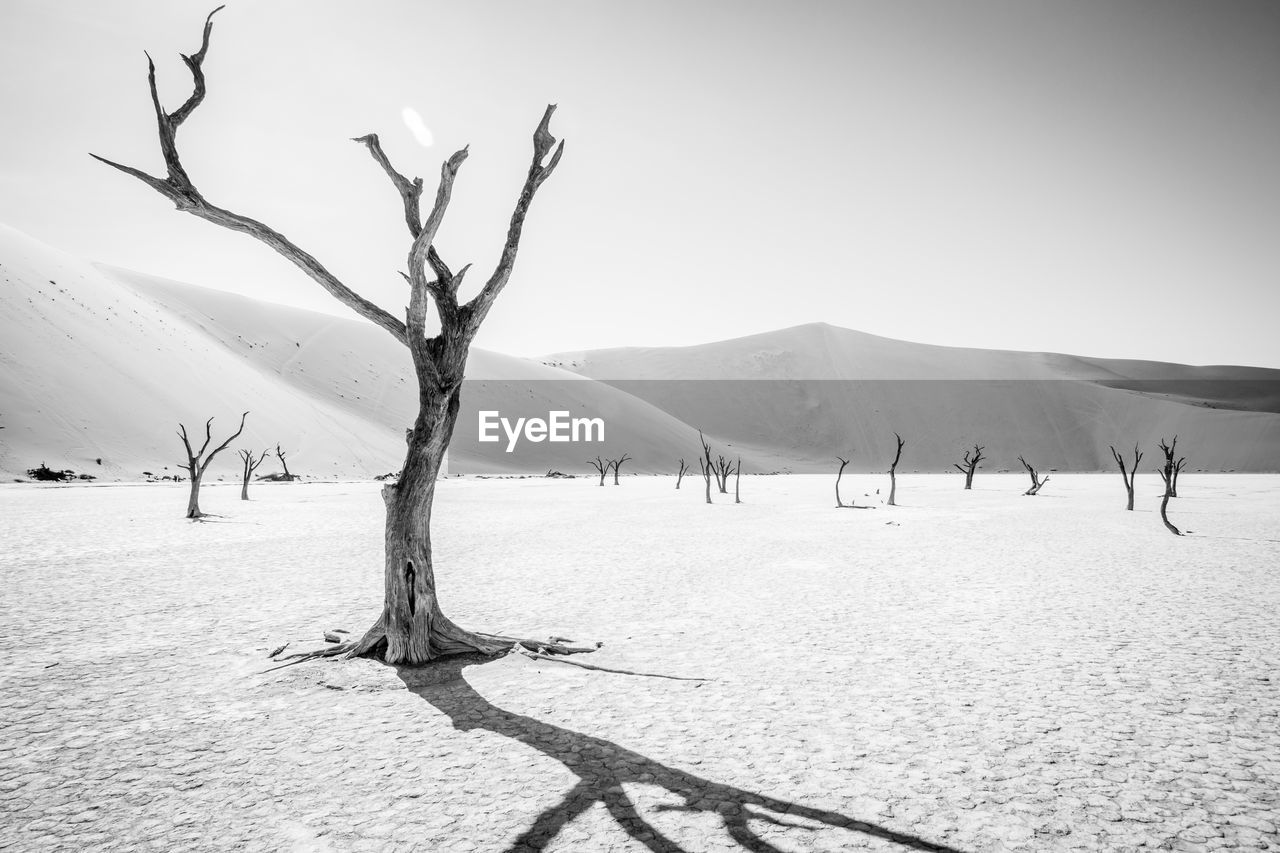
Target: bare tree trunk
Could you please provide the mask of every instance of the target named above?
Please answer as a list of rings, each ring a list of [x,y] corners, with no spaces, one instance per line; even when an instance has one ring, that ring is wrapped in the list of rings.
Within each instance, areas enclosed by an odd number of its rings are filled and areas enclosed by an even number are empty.
[[[714,476],[718,490],[723,494],[727,494],[727,476],[724,468],[726,461],[723,456],[719,456],[719,466],[712,461],[709,444],[699,430],[700,440],[702,444],[706,467],[709,476]]]
[[[887,505],[892,506],[896,506],[896,468],[899,463],[902,451],[905,441],[895,432],[895,437],[897,444],[896,453],[889,470],[889,474],[891,482],[891,490],[887,501]]]
[[[1127,470],[1125,460],[1112,445],[1110,449],[1119,467],[1126,490],[1127,496],[1127,503],[1126,510],[1133,511],[1135,500],[1135,479],[1142,454],[1135,442],[1132,474]]]
[[[849,460],[840,457],[836,457],[840,464],[837,475],[837,479],[835,483],[836,507],[841,508],[846,506],[842,500],[840,492],[840,482],[842,477],[843,471],[849,462]]]
[[[699,460],[700,468],[705,484],[705,497],[707,505],[712,503],[711,490],[711,473],[709,465],[701,458]]]
[[[735,504],[741,504],[740,495],[741,457],[738,457],[735,472]]]
[[[594,460],[588,460],[588,463],[600,474],[600,479],[598,486],[604,487],[606,474],[609,468],[609,463],[604,460],[598,455]]]
[[[958,463],[954,466],[965,475],[965,490],[971,490],[973,479],[979,463],[983,459],[982,452],[984,448],[975,444],[973,451],[965,451],[963,459],[963,465]]]
[[[286,456],[283,452],[280,445],[277,443],[276,450],[276,455],[280,462],[283,468],[283,479],[290,482],[291,482],[298,478],[290,472],[287,465]]]
[[[1174,452],[1176,448],[1177,436],[1175,436],[1171,445],[1166,445],[1162,438],[1158,444],[1165,458],[1164,466],[1160,471],[1165,487],[1160,506],[1160,513],[1163,524],[1174,535],[1182,535],[1181,531],[1169,521],[1167,514],[1168,501],[1172,496],[1172,481],[1175,470]]]
[[[186,511],[185,518],[190,519],[198,519],[205,516],[199,506],[199,492],[201,484],[202,472],[192,473],[189,479],[190,485],[189,497]]]
[[[1179,476],[1186,464],[1186,460],[1183,456],[1174,464],[1170,484],[1170,497],[1175,498],[1179,497],[1178,492],[1178,482]]]
[[[630,456],[624,453],[622,457],[618,459],[610,461],[614,475],[614,484],[615,486],[619,485],[619,473],[620,465],[631,458]]]
[[[447,395],[424,389],[420,394],[421,407],[413,429],[399,481],[383,487],[382,493],[386,511],[384,538],[384,607],[379,619],[350,652],[354,655],[378,654],[389,663],[421,663],[443,655],[469,651],[495,653],[509,647],[510,643],[459,628],[442,613],[437,595],[431,549],[430,524],[435,485],[459,410],[460,385]]]
[[[1028,472],[1032,481],[1032,485],[1028,490],[1024,492],[1024,496],[1033,496],[1037,494],[1045,483],[1050,479],[1046,476],[1042,481],[1038,476],[1036,471],[1020,454],[1018,458]]]

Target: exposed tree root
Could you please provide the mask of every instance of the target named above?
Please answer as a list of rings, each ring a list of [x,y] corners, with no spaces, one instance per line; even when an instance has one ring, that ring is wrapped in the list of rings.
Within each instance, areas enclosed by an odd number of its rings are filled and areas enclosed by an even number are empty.
[[[553,637],[545,641],[475,632],[462,629],[442,614],[438,614],[432,622],[429,638],[430,654],[427,661],[451,655],[476,654],[491,656],[507,652],[517,647],[542,657],[559,656],[593,652],[600,646],[572,646],[565,638]],[[394,661],[386,661],[387,641],[384,619],[380,619],[359,640],[336,643],[321,649],[296,653],[277,660],[281,665],[263,671],[268,672],[317,659],[341,657],[348,658],[366,657],[390,663],[401,663]]]
[[[715,679],[676,676],[658,673],[641,672],[603,667],[566,659],[562,657],[555,657],[537,652],[524,651],[519,654],[534,659],[551,661],[575,666],[589,670],[640,677],[659,678],[674,680],[704,682],[715,681]]]

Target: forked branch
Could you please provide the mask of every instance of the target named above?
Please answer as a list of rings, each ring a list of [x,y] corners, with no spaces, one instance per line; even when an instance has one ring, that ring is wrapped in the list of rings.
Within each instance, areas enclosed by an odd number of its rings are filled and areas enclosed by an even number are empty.
[[[196,187],[182,164],[176,143],[177,129],[204,100],[207,92],[203,66],[210,44],[213,15],[224,7],[220,6],[206,17],[200,49],[193,55],[182,57],[193,75],[193,92],[173,114],[166,113],[159,100],[154,63],[148,54],[148,82],[157,123],[159,141],[167,172],[166,179],[157,178],[139,169],[118,163],[92,153],[95,159],[136,178],[171,200],[179,209],[231,230],[248,234],[271,248],[299,268],[331,294],[358,314],[385,329],[403,343],[407,343],[405,324],[383,309],[357,294],[326,269],[318,260],[277,231],[254,219],[216,206],[207,201]]]
[[[533,135],[534,149],[533,158],[520,195],[511,218],[506,241],[497,268],[481,290],[466,306],[469,324],[473,334],[478,329],[498,295],[508,282],[513,271],[525,218],[536,191],[555,169],[560,161],[564,148],[563,139],[557,146],[555,137],[550,133],[549,124],[556,107],[553,103],[547,106],[543,116]]]

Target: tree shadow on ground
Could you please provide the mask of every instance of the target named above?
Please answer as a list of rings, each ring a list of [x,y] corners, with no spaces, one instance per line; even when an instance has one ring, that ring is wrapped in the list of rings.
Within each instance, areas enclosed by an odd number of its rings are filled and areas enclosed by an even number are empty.
[[[398,675],[409,690],[446,715],[458,731],[486,730],[518,741],[565,765],[580,780],[554,805],[544,810],[527,830],[506,848],[506,853],[530,853],[544,850],[564,827],[599,803],[626,833],[655,853],[686,853],[682,848],[642,817],[622,786],[627,783],[660,787],[680,797],[684,803],[657,805],[656,810],[712,815],[721,821],[726,834],[743,849],[755,853],[782,853],[748,824],[753,820],[802,835],[830,826],[895,844],[904,850],[960,853],[957,849],[833,812],[717,783],[661,763],[603,739],[566,729],[496,707],[476,692],[461,675],[465,667],[496,660],[478,655],[448,657],[426,667],[396,667]]]

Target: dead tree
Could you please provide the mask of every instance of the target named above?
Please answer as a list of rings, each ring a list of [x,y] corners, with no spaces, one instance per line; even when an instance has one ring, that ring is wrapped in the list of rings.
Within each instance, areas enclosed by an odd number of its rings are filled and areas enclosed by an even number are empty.
[[[711,469],[708,463],[703,457],[699,458],[700,471],[704,480],[705,486],[705,493],[706,503],[710,504],[713,503],[711,495],[711,480],[712,476]]]
[[[606,473],[608,472],[611,462],[603,459],[599,455],[593,460],[588,460],[588,464],[592,466],[600,475],[599,486],[604,486]]]
[[[619,485],[619,470],[621,465],[632,458],[624,452],[623,456],[615,460],[610,460],[608,464],[612,466],[614,479],[614,486]]]
[[[891,488],[887,503],[888,506],[896,506],[895,500],[896,496],[896,468],[899,463],[903,447],[905,446],[905,442],[896,432],[894,433],[897,444],[895,456],[888,471],[891,482]]]
[[[242,471],[243,475],[241,495],[241,500],[249,501],[248,488],[252,475],[265,459],[269,451],[265,450],[255,457],[252,450],[240,449],[238,453],[242,461]]]
[[[850,460],[839,457],[835,457],[840,463],[837,475],[837,479],[835,484],[836,504],[836,508],[843,508],[847,506],[843,503],[840,492],[840,483],[843,472]]]
[[[1176,435],[1171,444],[1167,445],[1162,437],[1159,443],[1159,447],[1163,454],[1165,461],[1163,467],[1159,472],[1164,482],[1165,487],[1160,507],[1161,518],[1166,528],[1175,535],[1182,535],[1181,531],[1168,520],[1167,513],[1168,500],[1173,496],[1173,486],[1177,463],[1174,459],[1177,437]]]
[[[1175,498],[1179,497],[1178,492],[1178,480],[1180,473],[1186,465],[1186,457],[1180,457],[1174,465],[1170,485],[1171,498]]]
[[[715,479],[716,484],[720,493],[727,494],[727,477],[732,469],[732,464],[727,461],[723,455],[718,455],[718,459],[714,463],[711,456],[711,447],[699,430],[700,439],[707,468]]]
[[[1109,447],[1119,467],[1127,494],[1127,504],[1126,509],[1130,511],[1134,510],[1135,492],[1135,480],[1139,463],[1143,455],[1135,442],[1132,471],[1127,470],[1125,460],[1116,450],[1113,445]]]
[[[741,458],[738,456],[735,472],[735,504],[739,504],[742,503],[740,499],[740,487],[741,465]]]
[[[965,475],[965,484],[964,489],[969,491],[972,487],[972,480],[980,462],[983,458],[982,451],[984,448],[975,444],[973,451],[965,451],[963,459],[963,464],[956,462],[955,467]]]
[[[291,482],[299,478],[299,475],[295,475],[290,472],[287,465],[286,456],[283,452],[280,445],[276,445],[276,455],[282,466],[283,470],[283,474],[280,479]]]
[[[1035,470],[1020,454],[1018,459],[1030,475],[1033,484],[1024,492],[1024,496],[1035,496],[1043,486],[1051,479],[1047,476],[1041,480]]]
[[[198,519],[205,516],[198,503],[201,480],[210,463],[223,450],[242,433],[248,412],[244,412],[239,427],[236,432],[205,456],[205,452],[208,448],[211,441],[211,430],[212,416],[206,423],[206,438],[198,452],[194,452],[184,425],[180,423],[179,435],[183,442],[187,457],[187,463],[179,466],[188,470],[190,474],[190,490],[186,518],[191,519]]]
[[[398,193],[410,239],[403,277],[407,284],[408,305],[402,319],[356,293],[312,255],[266,224],[209,202],[193,182],[179,156],[175,137],[182,124],[203,102],[207,89],[203,64],[209,47],[214,11],[206,19],[199,51],[182,57],[194,79],[192,95],[171,114],[160,103],[154,64],[148,56],[148,82],[167,176],[161,177],[93,155],[108,165],[139,180],[173,202],[179,210],[231,230],[247,234],[280,254],[354,312],[387,332],[408,349],[416,373],[418,409],[399,480],[382,488],[385,507],[384,602],[378,619],[357,641],[335,645],[315,655],[381,656],[387,663],[420,664],[444,655],[471,652],[494,654],[519,644],[559,653],[586,650],[467,631],[453,623],[440,609],[433,567],[429,524],[436,482],[459,411],[461,389],[470,346],[488,313],[512,275],[526,216],[538,189],[555,171],[564,150],[548,129],[555,107],[548,105],[533,135],[532,159],[516,201],[497,266],[473,298],[463,302],[458,295],[469,265],[453,271],[433,245],[449,203],[455,179],[469,152],[464,146],[442,164],[435,198],[425,219],[421,215],[422,178],[410,179],[393,168],[375,133],[353,140],[364,147]],[[428,335],[428,313],[433,303],[439,331]]]
[[[675,488],[679,490],[683,476],[689,469],[684,459],[682,457],[679,461],[679,467],[677,476],[677,480]]]
[[[727,494],[727,489],[728,477],[734,473],[734,466],[733,462],[727,459],[722,455],[718,455],[716,466],[717,472],[717,481],[719,485],[721,493]]]

